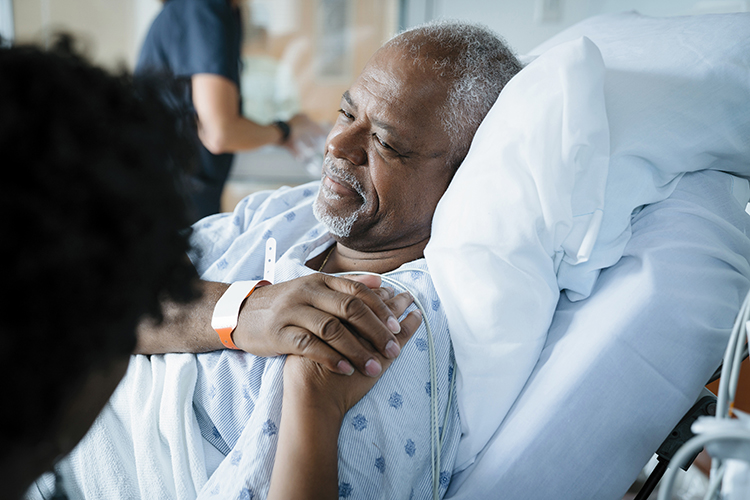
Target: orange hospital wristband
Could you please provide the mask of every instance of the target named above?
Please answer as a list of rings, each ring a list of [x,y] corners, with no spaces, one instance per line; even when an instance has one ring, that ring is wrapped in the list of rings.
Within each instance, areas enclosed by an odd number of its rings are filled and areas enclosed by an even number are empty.
[[[232,283],[217,302],[214,308],[211,324],[212,328],[216,331],[225,347],[232,349],[239,349],[234,343],[232,339],[232,334],[238,323],[239,312],[242,304],[247,297],[253,292],[255,288],[272,284],[268,281],[264,280],[258,280],[256,281],[239,281]]]

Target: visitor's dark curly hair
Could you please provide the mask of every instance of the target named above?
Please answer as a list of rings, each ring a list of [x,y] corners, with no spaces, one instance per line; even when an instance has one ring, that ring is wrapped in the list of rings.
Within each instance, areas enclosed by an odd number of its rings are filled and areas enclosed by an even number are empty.
[[[0,440],[9,443],[32,439],[51,425],[49,420],[60,407],[65,391],[80,381],[85,374],[133,351],[136,326],[145,314],[160,319],[160,300],[168,298],[182,303],[195,297],[195,272],[186,257],[189,234],[184,200],[179,192],[177,171],[192,161],[191,141],[185,139],[185,128],[159,100],[159,91],[147,83],[136,88],[130,75],[123,71],[115,75],[93,66],[74,50],[71,38],[62,37],[47,51],[31,46],[0,48],[0,162],[3,178],[0,182],[1,251],[6,289],[0,300],[0,380],[4,409],[0,414]]]

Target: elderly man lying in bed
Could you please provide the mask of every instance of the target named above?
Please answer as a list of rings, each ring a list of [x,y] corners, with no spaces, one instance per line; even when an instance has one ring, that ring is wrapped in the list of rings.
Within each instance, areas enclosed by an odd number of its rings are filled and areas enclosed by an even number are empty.
[[[241,201],[233,212],[209,217],[194,225],[192,260],[205,283],[201,302],[187,307],[172,305],[168,323],[142,327],[138,349],[140,353],[205,352],[197,355],[135,356],[126,378],[87,440],[60,469],[70,490],[85,496],[175,498],[217,494],[224,498],[266,497],[274,467],[291,467],[284,448],[289,387],[296,375],[317,370],[317,378],[348,376],[366,390],[380,377],[372,390],[343,403],[338,436],[338,496],[345,498],[424,498],[436,491],[443,495],[450,480],[461,433],[456,397],[451,398],[454,364],[446,320],[423,258],[435,207],[468,150],[472,136],[508,80],[522,67],[500,39],[483,28],[460,24],[438,24],[412,30],[395,37],[374,55],[356,81],[342,97],[338,120],[327,139],[322,182],[253,195]],[[241,305],[236,330],[222,342],[210,325],[215,305],[231,282],[263,279],[266,242],[274,237],[278,256],[273,285],[257,287]],[[424,315],[425,321],[400,353],[398,317],[411,305],[412,297],[424,307],[402,320],[409,336]],[[381,287],[380,277],[366,276],[357,282],[330,274],[354,271],[384,274],[397,281],[398,294]],[[382,376],[383,366],[400,356]],[[301,445],[288,436],[292,447]]]

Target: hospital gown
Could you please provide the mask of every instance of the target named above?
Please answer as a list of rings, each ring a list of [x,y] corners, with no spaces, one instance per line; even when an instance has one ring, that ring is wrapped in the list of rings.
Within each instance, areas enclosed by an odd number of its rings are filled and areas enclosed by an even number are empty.
[[[71,498],[118,493],[122,499],[135,494],[144,498],[186,498],[194,490],[199,498],[264,498],[267,494],[278,436],[281,408],[284,357],[262,358],[238,351],[227,350],[195,355],[134,356],[126,378],[93,430],[61,467]],[[431,498],[433,489],[430,397],[435,390],[438,402],[437,425],[443,438],[438,479],[441,498],[449,485],[460,436],[460,424],[455,395],[450,397],[454,374],[453,354],[445,316],[422,258],[387,274],[410,289],[422,305],[433,334],[437,388],[430,381],[430,345],[424,322],[374,388],[346,414],[339,436],[339,497],[350,499]],[[315,272],[304,265],[307,260],[327,250],[334,241],[324,226],[315,220],[311,207],[317,193],[317,182],[302,186],[255,194],[239,203],[234,212],[205,218],[194,226],[192,261],[205,280],[228,282],[262,279],[265,243],[270,236],[277,240],[276,283]],[[225,457],[216,469],[201,455],[197,441],[207,450],[217,449]],[[108,443],[114,434],[136,450],[131,456],[102,451],[122,447],[122,443]],[[173,409],[175,399],[178,407],[193,403],[188,418]],[[138,415],[149,411],[145,407],[154,408],[155,416]],[[184,444],[172,434],[184,433]],[[178,397],[169,395],[175,384]]]

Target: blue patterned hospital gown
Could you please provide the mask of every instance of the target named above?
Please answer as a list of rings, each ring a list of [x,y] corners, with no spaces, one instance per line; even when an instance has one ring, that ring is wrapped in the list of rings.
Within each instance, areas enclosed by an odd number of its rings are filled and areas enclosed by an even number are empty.
[[[445,316],[427,271],[423,258],[388,274],[408,287],[422,303],[433,331],[437,372],[437,388],[431,386],[427,332],[423,324],[379,382],[345,417],[339,437],[339,497],[346,499],[419,499],[432,497],[432,480],[430,425],[430,394],[436,389],[438,397],[438,422],[444,437],[440,458],[439,491],[441,498],[449,485],[460,434],[460,425],[455,395],[448,409],[448,396],[453,376],[453,355]],[[226,457],[211,476],[199,498],[257,499],[267,496],[281,413],[283,358],[260,358],[241,352],[228,350],[198,355],[198,379],[193,401],[202,436]],[[262,279],[265,241],[272,236],[277,240],[276,283],[315,272],[303,265],[307,260],[328,249],[333,242],[325,227],[314,219],[311,207],[317,193],[317,182],[303,186],[256,194],[241,201],[233,213],[216,215],[201,221],[194,228],[192,259],[202,277],[206,280],[228,282]]]

